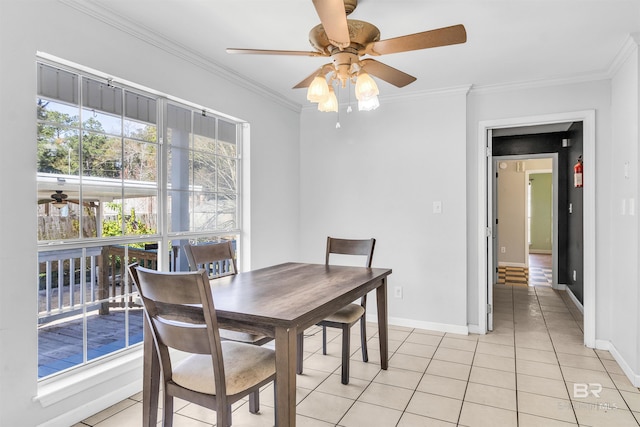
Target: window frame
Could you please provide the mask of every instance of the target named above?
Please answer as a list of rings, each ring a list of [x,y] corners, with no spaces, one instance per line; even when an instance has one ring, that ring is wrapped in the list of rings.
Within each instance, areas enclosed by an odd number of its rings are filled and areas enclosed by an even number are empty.
[[[241,252],[243,223],[243,184],[242,180],[243,168],[242,148],[246,141],[243,132],[247,124],[241,120],[212,110],[208,108],[119,79],[115,79],[102,73],[72,64],[63,63],[38,56],[35,63],[59,69],[76,75],[79,92],[77,106],[79,113],[77,129],[80,135],[84,132],[83,127],[82,111],[87,107],[83,105],[82,94],[84,78],[115,84],[122,90],[123,98],[129,92],[156,99],[156,141],[157,147],[156,160],[158,167],[155,186],[157,190],[157,229],[155,233],[143,235],[122,235],[115,237],[83,237],[81,230],[76,239],[38,240],[37,248],[39,255],[62,250],[79,250],[84,254],[87,248],[118,245],[127,247],[131,244],[153,241],[158,243],[157,270],[168,271],[171,264],[169,245],[176,240],[209,240],[233,236],[236,240],[238,257]],[[235,227],[231,229],[209,229],[169,232],[168,223],[168,155],[169,145],[167,141],[167,108],[170,104],[191,110],[192,114],[196,112],[209,115],[216,118],[216,124],[220,120],[234,124],[236,131],[236,190]],[[125,336],[126,346],[104,356],[92,359],[87,359],[86,323],[87,303],[83,297],[82,315],[84,319],[84,330],[83,361],[73,367],[51,374],[42,376],[38,379],[39,383],[47,384],[57,378],[71,375],[96,363],[107,363],[114,358],[128,354],[141,346],[141,341],[131,345],[128,341],[129,329],[126,323]],[[41,95],[38,89],[35,100],[44,99],[56,102],[67,103],[48,96]],[[130,139],[123,130],[119,136],[124,147],[125,140]],[[81,193],[83,175],[82,170],[77,170]],[[124,196],[127,186],[123,179],[120,187]],[[134,290],[129,287],[128,296],[136,296]],[[123,109],[120,116],[122,120],[128,120]],[[216,145],[218,142],[218,131],[216,127]],[[192,219],[193,215],[191,206],[189,210]],[[40,124],[40,120],[36,116],[36,123]],[[122,209],[126,199],[122,198]],[[37,170],[36,175],[40,176],[41,172]],[[83,296],[85,291],[81,282]],[[128,282],[127,276],[123,281]],[[101,217],[95,221],[102,221]]]

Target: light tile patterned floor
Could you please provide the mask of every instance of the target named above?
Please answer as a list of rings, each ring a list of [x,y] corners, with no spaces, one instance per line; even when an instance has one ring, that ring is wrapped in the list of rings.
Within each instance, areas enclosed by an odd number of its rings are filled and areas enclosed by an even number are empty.
[[[640,391],[631,384],[609,352],[585,348],[582,344],[582,316],[565,294],[546,287],[529,287],[497,285],[494,291],[494,333],[467,336],[390,326],[390,369],[380,371],[376,325],[370,325],[369,363],[362,363],[359,348],[358,328],[354,328],[350,385],[340,384],[340,336],[332,331],[328,355],[322,356],[319,328],[311,328],[305,341],[305,373],[298,377],[297,425],[303,427],[362,427],[483,426],[500,427],[565,426],[620,427],[640,425]],[[139,393],[79,423],[74,427],[140,427],[142,414]],[[233,416],[233,426],[273,426],[273,390],[270,385],[261,393],[261,414],[250,414],[246,402],[235,405]],[[176,427],[212,427],[216,421],[215,412],[179,400],[175,406],[176,413],[174,423]]]

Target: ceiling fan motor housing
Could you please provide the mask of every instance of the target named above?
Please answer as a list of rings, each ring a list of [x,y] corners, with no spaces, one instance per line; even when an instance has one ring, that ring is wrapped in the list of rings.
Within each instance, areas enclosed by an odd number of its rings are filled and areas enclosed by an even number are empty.
[[[348,19],[347,23],[350,41],[350,47],[358,51],[371,42],[375,42],[380,40],[380,31],[376,26],[365,21]],[[330,55],[335,51],[339,51],[339,49],[332,45],[321,23],[310,30],[309,37],[309,42],[316,50]]]

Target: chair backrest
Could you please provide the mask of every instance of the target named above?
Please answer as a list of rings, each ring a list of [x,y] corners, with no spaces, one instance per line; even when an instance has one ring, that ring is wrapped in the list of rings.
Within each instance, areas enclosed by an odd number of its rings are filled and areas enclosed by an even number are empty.
[[[237,274],[237,267],[233,249],[232,242],[226,240],[226,242],[201,244],[199,245],[184,244],[184,248],[191,271],[196,271],[204,268],[209,278],[213,278]]]
[[[169,349],[173,348],[187,353],[211,355],[217,393],[226,393],[221,343],[209,279],[203,269],[193,272],[160,272],[131,264],[128,270],[139,291],[143,304],[146,320],[152,332],[154,344],[160,360],[163,375],[166,382],[172,378],[172,367]]]
[[[368,239],[347,239],[328,237],[327,242],[325,264],[330,264],[330,254],[353,255],[357,255],[366,257],[365,267],[371,267],[373,254],[376,240],[374,238]]]

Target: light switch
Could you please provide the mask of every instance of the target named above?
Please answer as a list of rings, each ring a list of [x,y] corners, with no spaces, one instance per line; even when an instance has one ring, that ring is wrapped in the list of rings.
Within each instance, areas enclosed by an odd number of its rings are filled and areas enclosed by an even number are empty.
[[[440,201],[434,201],[433,204],[433,212],[434,214],[438,214],[442,213],[442,202]]]

